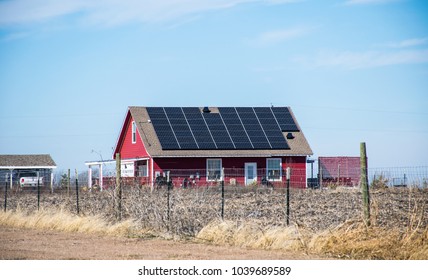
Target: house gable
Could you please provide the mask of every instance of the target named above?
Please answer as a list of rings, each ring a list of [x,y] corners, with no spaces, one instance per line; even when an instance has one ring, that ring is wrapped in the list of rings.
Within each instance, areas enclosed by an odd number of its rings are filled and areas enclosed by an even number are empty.
[[[129,109],[128,111],[118,139],[113,157],[114,159],[116,153],[120,153],[122,159],[140,158],[149,157],[149,155],[140,136],[140,132],[138,128],[138,124],[139,123],[135,122],[135,136],[133,139],[133,122],[135,121]]]

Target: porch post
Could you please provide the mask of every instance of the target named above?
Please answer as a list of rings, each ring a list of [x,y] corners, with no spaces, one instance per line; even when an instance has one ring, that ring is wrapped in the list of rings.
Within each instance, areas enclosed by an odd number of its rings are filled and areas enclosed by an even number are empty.
[[[88,165],[88,187],[91,191],[92,189],[92,165]]]
[[[51,171],[50,178],[51,176],[50,181],[50,185],[51,191],[53,194],[53,181],[54,177],[53,170],[52,168]]]
[[[151,173],[150,171],[151,175],[151,191],[153,191],[154,187],[154,179],[155,181],[154,174],[154,160],[155,159],[151,158]]]

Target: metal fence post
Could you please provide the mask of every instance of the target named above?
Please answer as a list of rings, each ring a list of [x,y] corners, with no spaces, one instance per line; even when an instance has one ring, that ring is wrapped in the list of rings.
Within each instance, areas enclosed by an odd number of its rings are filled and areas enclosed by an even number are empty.
[[[37,202],[38,212],[40,209],[40,185],[39,172],[37,172],[37,196],[38,200]]]
[[[222,179],[221,184],[221,192],[222,196],[221,205],[221,217],[223,221],[224,219],[224,206],[225,202],[224,191],[224,182]]]
[[[173,185],[171,181],[170,183],[170,171],[166,171],[166,185],[165,185],[167,189],[167,230],[170,231],[171,221],[170,223],[171,217],[171,190],[173,189]]]
[[[76,188],[76,202],[77,214],[81,213],[80,212],[79,205],[79,196],[78,179],[78,172],[76,168],[75,170],[75,178],[76,176],[75,180],[76,184],[75,182]]]
[[[290,179],[291,171],[290,167],[287,167],[286,172],[286,179],[287,183],[286,194],[286,225],[289,226],[289,222],[290,208]]]
[[[67,180],[67,194],[69,197],[70,193],[70,175],[71,177],[70,173],[70,169],[68,169]]]
[[[170,221],[170,189],[171,189],[168,183],[166,187],[167,187],[167,220]]]
[[[4,203],[4,212],[8,211],[7,210],[7,190],[8,184],[6,179],[5,182],[5,188]]]

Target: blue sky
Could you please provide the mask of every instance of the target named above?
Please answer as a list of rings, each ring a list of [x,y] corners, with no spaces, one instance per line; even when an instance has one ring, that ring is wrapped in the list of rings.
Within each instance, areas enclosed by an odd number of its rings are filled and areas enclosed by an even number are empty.
[[[428,166],[428,2],[407,0],[337,0],[333,1],[251,0],[167,0],[163,1],[141,0],[80,1],[76,0],[7,0],[0,3],[0,154],[51,153],[59,169],[76,168],[83,169],[86,160],[110,159],[128,106],[291,106],[314,152],[314,156],[359,156],[359,142],[366,142],[370,167]]]

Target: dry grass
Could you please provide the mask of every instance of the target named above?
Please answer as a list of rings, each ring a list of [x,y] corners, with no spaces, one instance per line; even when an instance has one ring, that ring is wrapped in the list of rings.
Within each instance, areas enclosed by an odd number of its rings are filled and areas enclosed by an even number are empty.
[[[428,227],[422,230],[415,231],[410,234],[404,234],[397,230],[375,227],[367,227],[361,222],[348,222],[334,229],[313,236],[309,247],[313,252],[329,254],[336,257],[350,259],[386,259],[390,260],[397,259],[403,260],[408,259],[428,259]]]
[[[214,221],[201,230],[197,236],[197,239],[216,244],[262,249],[296,251],[303,251],[307,253],[322,254],[336,258],[349,259],[385,259],[389,260],[400,259],[428,259],[428,228],[405,234],[389,229],[377,227],[366,227],[362,221],[351,220],[333,229],[317,233],[302,229],[295,225],[288,227],[272,227],[262,228],[252,221],[242,224],[230,221]]]
[[[306,243],[305,239],[307,234],[302,232],[297,226],[285,227],[281,227],[277,226],[273,227],[262,227],[254,221],[251,221],[240,224],[230,221],[225,221],[215,220],[202,229],[195,238],[203,241],[223,245],[228,245],[241,247],[274,250],[280,249],[282,250],[297,251],[306,250]]]
[[[98,216],[81,216],[73,215],[64,211],[54,211],[43,210],[29,214],[22,212],[24,211],[16,211],[0,212],[0,224],[5,226],[40,229],[47,230],[55,230],[67,232],[74,232],[96,234],[115,236],[131,236],[138,233],[136,224],[132,221],[128,220],[118,223],[112,224],[108,223],[102,218]]]
[[[218,188],[176,189],[170,192],[169,213],[167,207],[168,196],[166,190],[159,190],[152,192],[147,188],[124,188],[122,205],[125,222],[116,222],[112,189],[101,192],[81,192],[80,197],[80,216],[76,215],[74,196],[65,193],[43,194],[41,198],[41,207],[46,210],[37,211],[36,197],[34,193],[10,193],[8,200],[8,212],[0,214],[0,223],[12,226],[48,229],[65,231],[127,236],[148,234],[168,238],[195,238],[217,244],[226,244],[240,247],[295,251],[328,255],[336,258],[355,259],[428,259],[428,189],[381,189],[372,191],[372,227],[366,227],[361,221],[361,193],[358,189],[312,190],[291,190],[291,227],[285,227],[284,194],[280,191],[261,189],[229,188],[225,198],[225,222],[220,219],[221,195]],[[143,234],[141,229],[151,229]]]

